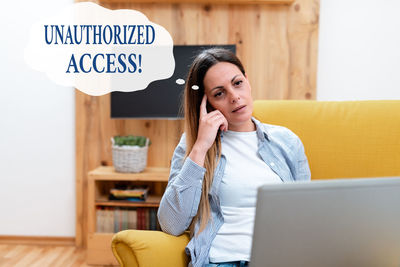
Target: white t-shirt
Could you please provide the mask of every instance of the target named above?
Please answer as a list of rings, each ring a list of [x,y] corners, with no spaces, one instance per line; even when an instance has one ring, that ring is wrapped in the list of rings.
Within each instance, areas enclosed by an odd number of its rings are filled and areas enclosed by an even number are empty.
[[[244,260],[250,261],[252,239],[255,211],[257,188],[262,185],[270,183],[281,183],[282,181],[278,175],[273,172],[257,153],[258,145],[258,140],[256,131],[250,132],[238,132],[228,131],[223,134],[222,151],[226,158],[225,172],[220,185],[218,194],[224,219],[224,223],[219,230],[215,238],[212,242],[209,255],[209,260],[214,263]]]

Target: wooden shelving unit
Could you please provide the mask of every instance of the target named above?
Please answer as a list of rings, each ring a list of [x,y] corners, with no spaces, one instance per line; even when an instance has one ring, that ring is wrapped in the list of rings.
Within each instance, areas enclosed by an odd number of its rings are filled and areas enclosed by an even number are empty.
[[[100,233],[96,232],[96,208],[101,207],[151,208],[157,208],[168,181],[169,172],[168,168],[147,168],[141,173],[117,173],[112,166],[102,166],[93,170],[88,173],[88,190],[87,195],[88,201],[87,218],[88,223],[86,260],[87,264],[118,265],[111,251],[111,240],[114,233]],[[148,198],[142,202],[134,202],[115,200],[108,200],[109,190],[118,183],[137,185],[148,185],[150,189]]]

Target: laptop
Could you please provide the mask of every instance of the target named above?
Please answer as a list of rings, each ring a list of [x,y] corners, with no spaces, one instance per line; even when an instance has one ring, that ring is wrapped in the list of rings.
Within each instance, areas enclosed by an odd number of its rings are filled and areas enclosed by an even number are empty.
[[[387,178],[370,178],[348,179],[285,183],[261,186],[258,191],[250,267],[257,267],[373,267],[400,267],[400,177],[389,177]]]

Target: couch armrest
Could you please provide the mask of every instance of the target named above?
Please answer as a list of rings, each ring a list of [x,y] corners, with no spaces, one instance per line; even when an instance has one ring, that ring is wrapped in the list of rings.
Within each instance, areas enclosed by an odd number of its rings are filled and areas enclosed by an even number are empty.
[[[159,231],[141,230],[127,230],[116,233],[113,237],[112,242],[112,250],[121,267],[145,267],[147,266],[168,267],[172,266],[177,267],[187,267],[189,260],[185,253],[185,248],[189,241],[189,234],[187,233],[177,237]]]

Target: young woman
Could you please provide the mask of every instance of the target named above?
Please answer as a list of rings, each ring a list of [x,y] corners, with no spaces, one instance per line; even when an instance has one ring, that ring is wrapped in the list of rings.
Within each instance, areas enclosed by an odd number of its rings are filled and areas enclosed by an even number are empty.
[[[238,58],[228,50],[214,48],[204,51],[197,56],[191,66],[186,83],[184,99],[185,119],[185,132],[174,152],[168,185],[162,198],[158,212],[159,223],[164,232],[174,235],[180,235],[189,228],[191,239],[185,250],[191,261],[189,266],[199,267],[208,266],[247,266],[250,259],[257,187],[269,183],[280,183],[288,181],[310,180],[310,171],[302,143],[298,137],[287,128],[261,123],[252,117],[253,104],[250,85],[243,67]]]

